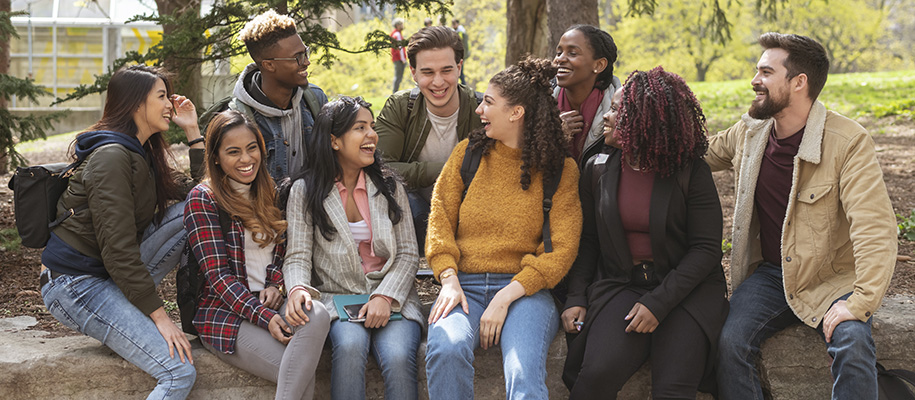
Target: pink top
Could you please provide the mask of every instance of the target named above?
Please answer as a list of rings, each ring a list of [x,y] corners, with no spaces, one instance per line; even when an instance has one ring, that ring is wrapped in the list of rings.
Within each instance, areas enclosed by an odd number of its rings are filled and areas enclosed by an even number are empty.
[[[358,211],[367,225],[370,233],[369,240],[358,243],[358,248],[362,263],[363,272],[367,273],[381,270],[387,260],[376,256],[372,245],[371,222],[369,202],[365,180],[365,172],[361,170],[354,190],[353,197]],[[335,183],[339,192],[345,211],[348,200],[347,190],[341,181]]]

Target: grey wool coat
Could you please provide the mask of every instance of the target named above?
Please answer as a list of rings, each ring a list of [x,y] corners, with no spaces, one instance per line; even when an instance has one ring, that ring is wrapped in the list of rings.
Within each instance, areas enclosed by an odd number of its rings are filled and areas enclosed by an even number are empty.
[[[338,318],[333,299],[334,295],[349,294],[379,294],[392,298],[392,311],[401,312],[404,318],[424,324],[419,298],[414,285],[414,280],[418,267],[419,255],[407,195],[402,185],[398,185],[395,197],[404,214],[398,224],[393,224],[389,217],[387,201],[370,179],[366,179],[374,251],[376,255],[387,260],[381,270],[365,273],[362,268],[358,249],[350,233],[348,222],[339,192],[335,188],[330,191],[324,201],[324,207],[337,233],[328,241],[313,223],[311,213],[306,213],[304,180],[297,180],[292,186],[287,207],[287,250],[283,270],[286,287],[304,286],[315,300],[319,300],[326,306],[332,320]]]

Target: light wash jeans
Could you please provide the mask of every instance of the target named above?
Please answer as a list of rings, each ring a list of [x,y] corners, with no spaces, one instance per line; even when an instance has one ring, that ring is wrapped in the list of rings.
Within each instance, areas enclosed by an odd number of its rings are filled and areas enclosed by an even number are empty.
[[[758,267],[754,273],[735,290],[730,300],[730,312],[721,333],[719,345],[719,362],[717,373],[721,400],[763,399],[763,394],[756,367],[762,342],[787,327],[800,322],[789,307],[785,298],[781,267],[765,263]],[[865,322],[851,320],[840,323],[834,331],[831,343],[826,344],[828,354],[834,359],[831,370],[834,381],[832,391],[832,399],[876,400],[878,396],[875,346],[871,333],[872,318]],[[822,324],[815,330],[823,337]],[[847,299],[851,292],[835,300]]]
[[[98,340],[129,362],[142,369],[157,380],[157,385],[147,399],[184,399],[189,393],[195,381],[196,371],[193,365],[181,362],[178,356],[170,357],[167,343],[151,319],[132,304],[110,278],[104,279],[88,275],[61,275],[41,288],[44,304],[52,315],[64,325]],[[157,286],[177,264],[187,239],[183,224],[183,201],[166,209],[165,215],[160,225],[152,224],[145,231],[141,245],[141,257]]]
[[[145,231],[140,244],[141,261],[145,263],[156,284],[160,283],[166,274],[176,267],[180,260],[182,251],[187,242],[187,232],[185,231],[183,219],[185,202],[183,201],[166,208],[162,221],[158,224],[154,222],[149,225]]]
[[[62,275],[52,280],[41,288],[44,303],[49,311],[58,321],[71,328],[98,340],[125,359],[157,379],[157,384],[147,399],[184,399],[190,392],[196,377],[196,369],[189,363],[182,363],[178,355],[170,358],[168,344],[159,332],[152,320],[132,304],[110,278],[104,279],[89,275]]]
[[[336,320],[331,322],[328,338],[332,347],[331,398],[350,400],[366,399],[365,375],[366,363],[370,350],[381,370],[385,386],[385,399],[393,399],[414,400],[418,398],[417,366],[416,359],[422,331],[420,324],[406,319],[391,321],[383,328],[368,329],[361,323]]]
[[[454,399],[465,400],[473,398],[474,351],[480,344],[479,324],[482,314],[497,292],[510,283],[514,274],[470,274],[458,272],[458,278],[468,302],[470,313],[466,315],[459,304],[446,316],[429,327],[426,355],[426,367],[429,397],[436,400]],[[547,290],[542,290],[532,295],[521,297],[510,305],[503,327],[499,343],[501,347],[507,399],[548,399],[549,393],[545,382],[547,376],[545,363],[549,347],[558,330],[559,318],[555,303]]]

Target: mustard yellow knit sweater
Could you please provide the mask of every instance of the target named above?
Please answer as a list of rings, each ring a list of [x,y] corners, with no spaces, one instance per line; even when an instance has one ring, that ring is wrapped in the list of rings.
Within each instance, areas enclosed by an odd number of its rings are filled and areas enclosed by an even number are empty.
[[[462,204],[461,197],[464,185],[459,174],[468,141],[463,139],[454,149],[436,182],[432,198],[426,245],[426,257],[436,277],[449,267],[465,273],[512,273],[529,296],[542,289],[554,287],[569,270],[577,254],[582,223],[582,215],[578,192],[579,171],[572,158],[566,158],[561,181],[553,199],[553,206],[550,212],[550,223],[553,252],[545,254],[542,239],[543,214],[542,209],[543,189],[542,174],[538,172],[533,175],[528,190],[523,190],[520,183],[522,150],[508,147],[498,142],[482,160]]]

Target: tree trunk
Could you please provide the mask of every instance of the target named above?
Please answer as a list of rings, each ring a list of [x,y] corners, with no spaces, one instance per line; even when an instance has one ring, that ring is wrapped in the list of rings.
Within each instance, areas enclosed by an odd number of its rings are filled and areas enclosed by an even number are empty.
[[[9,40],[2,40],[0,43],[0,74],[5,75],[9,74],[10,58]],[[7,153],[0,147],[0,174],[5,174],[8,172],[9,158]],[[9,13],[11,10],[11,0],[0,0],[0,11]],[[6,109],[8,106],[7,101],[0,95],[0,109]]]
[[[546,0],[546,11],[548,16],[549,36],[547,52],[543,53],[542,57],[552,57],[562,35],[570,26],[577,24],[584,24],[599,27],[598,10],[598,0]]]
[[[587,24],[599,26],[597,0],[507,0],[507,33],[508,39],[505,64],[512,65],[527,53],[539,57],[551,57],[560,37],[569,26],[576,24]]]
[[[542,54],[549,51],[548,31],[545,0],[507,0],[507,44],[505,65],[515,64],[524,54]]]
[[[165,67],[172,75],[173,91],[189,98],[199,108],[202,104],[202,86],[201,65],[199,61],[200,54],[186,54],[188,55],[166,59],[163,63]],[[201,8],[201,0],[156,0],[159,15],[170,15],[176,17],[189,13],[200,16]],[[163,30],[163,35],[168,36],[178,28],[173,25],[164,25]]]

